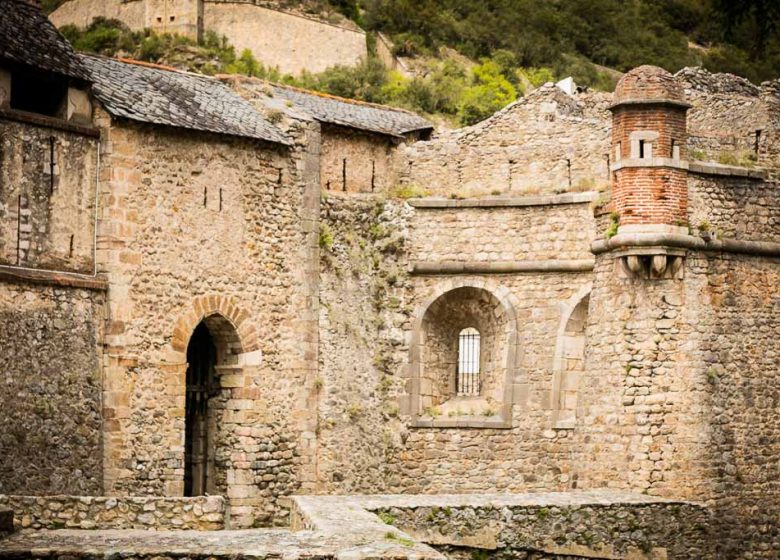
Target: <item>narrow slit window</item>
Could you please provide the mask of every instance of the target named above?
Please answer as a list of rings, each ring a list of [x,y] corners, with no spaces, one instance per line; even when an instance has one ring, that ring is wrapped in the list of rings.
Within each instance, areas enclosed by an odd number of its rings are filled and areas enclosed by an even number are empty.
[[[478,396],[480,393],[480,332],[471,326],[460,331],[459,336],[458,360],[457,393],[460,396]]]
[[[639,158],[644,160],[645,156],[645,141],[643,140],[639,140]]]

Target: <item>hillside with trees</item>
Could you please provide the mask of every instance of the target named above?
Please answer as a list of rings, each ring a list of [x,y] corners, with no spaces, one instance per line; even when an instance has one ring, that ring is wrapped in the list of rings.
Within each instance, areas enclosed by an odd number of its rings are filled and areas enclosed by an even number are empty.
[[[317,75],[281,76],[273,69],[264,68],[249,52],[237,53],[221,38],[209,34],[200,46],[182,38],[130,32],[118,22],[98,20],[86,30],[62,29],[78,50],[114,55],[118,53],[153,62],[164,63],[206,73],[239,72],[361,100],[398,105],[460,125],[478,122],[539,84],[572,75],[578,84],[611,91],[619,73],[642,64],[655,64],[674,72],[686,66],[700,65],[714,72],[731,72],[757,83],[780,77],[780,3],[776,0],[490,0],[309,0],[327,4],[323,9],[335,9],[372,33],[381,32],[393,41],[396,55],[414,61],[415,75],[410,77],[388,70],[373,56],[357,67],[336,67]],[[51,10],[58,0],[45,0]]]

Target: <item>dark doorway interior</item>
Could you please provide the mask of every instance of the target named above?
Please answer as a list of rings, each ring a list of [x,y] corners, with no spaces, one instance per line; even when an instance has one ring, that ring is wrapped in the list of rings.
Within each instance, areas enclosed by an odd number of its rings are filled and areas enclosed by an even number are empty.
[[[218,390],[215,378],[216,348],[210,332],[205,323],[200,323],[195,329],[188,345],[187,354],[185,426],[185,471],[184,492],[185,496],[197,496],[207,493],[208,475],[208,466],[210,458],[208,430],[209,400]]]

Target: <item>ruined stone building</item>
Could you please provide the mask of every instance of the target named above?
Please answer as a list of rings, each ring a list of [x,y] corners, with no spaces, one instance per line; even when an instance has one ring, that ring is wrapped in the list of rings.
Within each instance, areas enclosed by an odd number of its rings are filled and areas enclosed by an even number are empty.
[[[548,84],[472,128],[437,132],[417,114],[233,76],[211,78],[140,63],[76,54],[39,11],[22,0],[4,0],[0,24],[0,510],[11,509],[18,532],[0,541],[0,555],[59,557],[122,552],[134,558],[239,555],[249,546],[256,557],[387,558],[497,557],[511,551],[519,558],[780,558],[780,393],[780,82],[754,85],[737,77],[688,68],[674,75],[647,65],[626,73],[613,94],[569,94]],[[290,525],[296,531],[259,529],[201,542],[198,532]],[[153,538],[115,531],[105,542],[103,529],[171,530]]]

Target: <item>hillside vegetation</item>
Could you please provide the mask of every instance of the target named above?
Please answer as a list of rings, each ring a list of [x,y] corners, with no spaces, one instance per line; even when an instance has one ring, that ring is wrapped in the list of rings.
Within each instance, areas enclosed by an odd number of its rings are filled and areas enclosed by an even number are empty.
[[[396,55],[415,60],[415,76],[410,78],[387,69],[373,56],[356,67],[334,67],[318,75],[283,76],[259,63],[250,52],[236,53],[226,40],[209,33],[201,45],[181,37],[130,31],[117,21],[97,20],[85,30],[67,27],[62,30],[78,50],[113,55],[118,54],[210,74],[221,72],[243,73],[355,99],[401,106],[460,125],[476,123],[540,84],[572,75],[579,84],[602,90],[612,90],[618,73],[642,64],[655,64],[674,72],[687,65],[701,65],[713,71],[739,74],[757,82],[780,77],[780,0],[495,0],[329,0],[328,5],[372,32],[383,32],[394,42]]]

